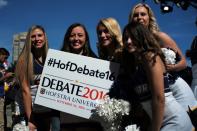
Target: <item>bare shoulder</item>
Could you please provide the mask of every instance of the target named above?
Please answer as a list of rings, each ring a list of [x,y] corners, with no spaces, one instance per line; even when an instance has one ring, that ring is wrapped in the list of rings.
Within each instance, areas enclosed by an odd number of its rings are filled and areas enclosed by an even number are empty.
[[[170,36],[164,32],[157,32],[156,36],[157,35],[160,39],[163,39],[170,38]]]
[[[150,53],[147,53],[145,60],[146,58],[146,65],[150,67],[160,66],[164,71],[164,69],[165,67],[163,62],[160,56],[152,52],[148,52]]]
[[[167,34],[163,32],[158,32],[157,36],[163,44],[162,43],[163,47],[169,47],[175,50],[177,50],[177,45],[175,41]]]

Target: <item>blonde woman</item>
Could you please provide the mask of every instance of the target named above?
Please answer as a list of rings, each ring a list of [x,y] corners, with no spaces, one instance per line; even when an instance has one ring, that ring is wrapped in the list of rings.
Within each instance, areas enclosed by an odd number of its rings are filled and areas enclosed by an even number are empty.
[[[146,4],[139,3],[133,7],[129,16],[129,22],[133,22],[132,21],[142,24],[148,28],[156,37],[157,38],[161,45],[161,47],[169,47],[173,49],[181,58],[181,60],[174,65],[167,65],[167,70],[170,71],[179,71],[185,68],[186,68],[186,61],[185,57],[179,48],[174,40],[169,36],[165,33],[160,31],[159,27],[156,21],[156,19],[153,12],[150,7]]]
[[[139,3],[133,7],[129,16],[129,22],[132,22],[141,24],[148,28],[154,35],[155,37],[158,41],[160,45],[160,47],[165,48],[171,49],[175,54],[176,58],[175,60],[176,60],[175,63],[166,63],[167,72],[169,72],[171,77],[170,76],[171,80],[170,87],[173,93],[173,94],[177,101],[178,102],[183,106],[185,110],[188,110],[188,105],[191,107],[197,106],[197,102],[192,91],[189,86],[182,78],[178,76],[177,71],[179,71],[185,68],[186,68],[186,62],[185,57],[179,48],[174,40],[169,36],[165,33],[160,31],[153,12],[149,6],[147,4]],[[168,59],[166,55],[166,60]],[[179,57],[179,60],[176,59],[178,59]]]
[[[99,58],[106,60],[113,61],[118,61],[117,58],[115,58],[120,51],[123,45],[122,40],[122,36],[121,29],[116,19],[110,17],[108,18],[104,18],[100,20],[97,26],[96,31],[97,29],[98,45],[98,50]]]
[[[35,25],[30,28],[27,35],[24,47],[19,57],[16,67],[16,76],[18,80],[19,84],[21,88],[23,100],[24,108],[26,117],[27,117],[29,129],[32,131],[36,130],[39,131],[49,131],[50,129],[49,109],[41,106],[38,107],[38,105],[34,104],[34,101],[38,86],[43,67],[47,53],[48,47],[47,36],[46,36],[44,28],[38,25]]]

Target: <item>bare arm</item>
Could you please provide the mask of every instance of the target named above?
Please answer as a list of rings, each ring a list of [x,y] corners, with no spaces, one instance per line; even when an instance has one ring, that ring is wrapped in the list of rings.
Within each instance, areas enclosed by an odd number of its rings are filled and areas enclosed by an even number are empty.
[[[23,80],[22,81],[21,85],[22,89],[22,93],[24,106],[26,115],[28,118],[29,121],[30,119],[30,118],[32,111],[32,100],[30,90],[29,84],[28,84],[26,79],[25,79]],[[37,128],[36,127],[33,123],[29,122],[28,121],[29,130],[33,130],[33,131]]]
[[[163,63],[158,55],[156,58],[156,62],[154,64],[150,62],[149,61],[146,67],[147,71],[147,72],[150,88],[152,95],[152,131],[160,131],[161,126],[162,124],[164,112],[165,99],[164,94],[164,82],[163,77],[164,67]]]
[[[158,37],[161,41],[163,45],[161,46],[164,47],[169,47],[171,48],[178,53],[178,54],[181,58],[181,59],[178,63],[174,65],[170,64],[167,65],[167,70],[170,71],[179,71],[185,68],[186,68],[187,64],[186,61],[186,59],[182,52],[174,40],[169,36],[165,33],[164,32],[160,32],[156,35],[158,35]]]
[[[32,100],[31,96],[30,89],[29,85],[26,79],[23,79],[21,83],[22,91],[23,100],[26,116],[27,114],[28,119],[30,119],[30,117],[32,109]]]

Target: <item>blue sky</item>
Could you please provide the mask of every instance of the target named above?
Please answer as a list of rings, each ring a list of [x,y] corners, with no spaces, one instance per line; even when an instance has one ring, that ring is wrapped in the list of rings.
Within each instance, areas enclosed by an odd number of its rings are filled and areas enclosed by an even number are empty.
[[[97,40],[96,31],[96,26],[98,22],[101,18],[112,17],[117,19],[122,29],[124,28],[128,21],[128,16],[131,9],[136,3],[142,2],[142,0],[0,0],[0,47],[6,47],[11,53],[12,47],[13,34],[22,32],[26,32],[31,25],[37,24],[42,25],[45,29],[49,40],[50,48],[56,49],[60,49],[62,45],[64,35],[68,26],[75,22],[79,22],[85,25],[89,33],[92,48],[95,53],[97,53],[96,44]],[[161,14],[160,7],[157,3],[156,5],[153,0],[146,0],[145,2],[150,5],[154,12],[161,30],[169,34],[176,42],[183,52],[190,47],[192,40],[197,33],[197,28],[194,24],[197,16],[197,9],[190,6],[187,11],[185,11],[178,7],[174,6],[173,12],[166,14]],[[189,60],[187,64],[190,64]],[[12,58],[10,57],[9,62]]]

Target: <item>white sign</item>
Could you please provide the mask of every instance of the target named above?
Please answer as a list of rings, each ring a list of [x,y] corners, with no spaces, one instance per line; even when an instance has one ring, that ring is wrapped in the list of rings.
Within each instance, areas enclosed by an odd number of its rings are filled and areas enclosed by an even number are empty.
[[[87,118],[91,117],[91,110],[95,108],[96,105],[98,105],[98,101],[104,98],[106,94],[109,90],[114,81],[118,74],[119,68],[119,64],[111,62],[93,58],[80,55],[73,54],[51,49],[49,49],[45,63],[41,78],[39,87],[36,96],[35,103],[44,106],[64,112],[65,112],[82,117]]]

